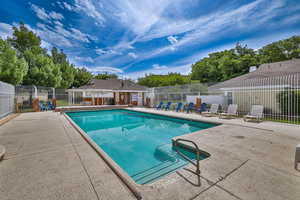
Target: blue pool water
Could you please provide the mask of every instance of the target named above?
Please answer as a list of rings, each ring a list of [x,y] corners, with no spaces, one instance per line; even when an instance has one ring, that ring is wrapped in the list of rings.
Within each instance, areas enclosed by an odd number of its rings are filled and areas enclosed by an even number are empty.
[[[81,129],[85,131],[90,138],[97,144],[130,176],[139,184],[149,183],[164,175],[169,173],[187,164],[187,162],[178,156],[172,147],[171,140],[174,137],[212,127],[217,125],[214,124],[198,122],[139,112],[124,110],[107,110],[103,111],[73,112],[67,114]],[[195,155],[183,149],[180,150],[192,159]],[[206,155],[202,155],[201,158],[204,159]]]

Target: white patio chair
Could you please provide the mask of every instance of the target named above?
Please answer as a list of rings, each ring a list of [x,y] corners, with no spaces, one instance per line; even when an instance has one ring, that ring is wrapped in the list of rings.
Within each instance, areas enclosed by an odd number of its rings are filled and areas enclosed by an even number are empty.
[[[263,105],[252,105],[252,106],[251,110],[249,114],[244,116],[244,121],[252,121],[261,122],[263,117],[263,111],[264,109]]]
[[[219,114],[219,118],[224,119],[231,119],[235,117],[237,117],[237,113],[238,105],[236,104],[230,104],[227,109],[227,112],[223,113],[221,113]]]
[[[210,111],[204,112],[202,112],[201,115],[208,117],[216,116],[218,113],[219,108],[219,104],[212,104],[209,110]]]

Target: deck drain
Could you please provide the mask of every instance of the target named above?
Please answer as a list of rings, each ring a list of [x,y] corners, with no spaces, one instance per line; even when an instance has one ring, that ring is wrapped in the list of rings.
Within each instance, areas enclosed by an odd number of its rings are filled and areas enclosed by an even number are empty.
[[[240,139],[244,139],[246,137],[244,136],[232,136],[235,138]]]

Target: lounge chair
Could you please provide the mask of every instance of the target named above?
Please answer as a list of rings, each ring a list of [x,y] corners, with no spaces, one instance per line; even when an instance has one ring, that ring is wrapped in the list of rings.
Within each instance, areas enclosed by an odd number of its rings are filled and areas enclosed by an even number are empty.
[[[207,104],[206,103],[202,103],[199,108],[194,111],[201,113],[207,111]]]
[[[165,107],[164,109],[167,111],[170,110],[170,105],[171,107],[172,102],[168,102]]]
[[[263,111],[264,109],[263,105],[252,105],[252,106],[251,110],[249,114],[244,116],[244,121],[252,121],[261,122],[263,117]]]
[[[182,107],[182,103],[180,102],[179,102],[176,107],[175,110],[177,112],[179,112],[180,111]]]
[[[224,119],[231,119],[235,117],[237,117],[237,111],[238,105],[236,104],[230,104],[227,109],[227,112],[223,113],[221,113],[219,114],[219,118]]]
[[[49,109],[41,102],[39,102],[39,105],[40,111],[45,111]]]
[[[219,108],[219,104],[212,104],[209,110],[210,111],[200,113],[204,116],[209,117],[216,116],[218,113]]]
[[[55,107],[49,100],[47,103],[47,109],[50,110],[54,110],[55,108]]]
[[[157,110],[162,109],[163,103],[164,102],[160,102],[156,107]]]
[[[185,105],[184,110],[185,111],[188,113],[192,111],[193,109],[194,111],[194,103],[191,102],[187,105]]]

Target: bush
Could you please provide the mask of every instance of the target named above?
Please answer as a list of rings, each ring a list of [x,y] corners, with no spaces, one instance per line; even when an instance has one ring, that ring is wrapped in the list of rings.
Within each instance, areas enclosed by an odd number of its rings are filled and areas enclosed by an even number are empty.
[[[284,91],[278,94],[277,99],[280,105],[280,107],[282,114],[291,116],[292,115],[300,115],[300,90],[296,90],[298,91]]]

